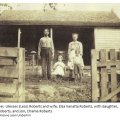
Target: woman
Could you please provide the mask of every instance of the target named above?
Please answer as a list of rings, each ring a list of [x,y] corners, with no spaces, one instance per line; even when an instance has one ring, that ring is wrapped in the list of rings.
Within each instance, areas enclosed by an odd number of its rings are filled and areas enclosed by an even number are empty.
[[[73,41],[69,43],[68,52],[68,58],[69,58],[68,62],[68,66],[73,66],[71,70],[70,68],[71,72],[71,78],[73,79],[77,79],[78,77],[78,75],[79,73],[81,78],[81,71],[83,71],[84,64],[82,56],[83,56],[83,48],[82,43],[78,41],[78,35],[79,37],[78,33],[72,33],[72,37]],[[75,62],[78,61],[80,62]]]

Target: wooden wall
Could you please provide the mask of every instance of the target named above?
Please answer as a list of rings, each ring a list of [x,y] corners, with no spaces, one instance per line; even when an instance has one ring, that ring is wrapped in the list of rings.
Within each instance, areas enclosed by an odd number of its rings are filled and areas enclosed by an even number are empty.
[[[120,47],[120,30],[118,27],[117,29],[113,28],[95,28],[94,32],[95,38],[95,49],[119,49]]]

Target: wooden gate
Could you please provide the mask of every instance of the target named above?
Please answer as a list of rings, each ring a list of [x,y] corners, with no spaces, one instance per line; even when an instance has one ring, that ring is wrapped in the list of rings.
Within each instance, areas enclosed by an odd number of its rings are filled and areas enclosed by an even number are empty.
[[[5,47],[0,47],[0,102],[21,102],[25,101],[24,89],[25,87],[25,61],[24,63],[25,59],[25,50],[22,48]]]
[[[98,101],[118,101],[118,97],[117,94],[120,93],[120,87],[118,83],[120,82],[120,51],[115,51],[115,49],[112,49],[108,51],[104,49],[98,51],[94,49],[91,51],[91,55],[92,61],[91,59],[92,73],[92,100],[93,102]]]

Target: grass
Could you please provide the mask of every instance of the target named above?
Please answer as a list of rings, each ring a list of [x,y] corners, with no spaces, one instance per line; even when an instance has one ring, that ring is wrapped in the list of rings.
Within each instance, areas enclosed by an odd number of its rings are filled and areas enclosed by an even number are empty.
[[[76,83],[73,81],[69,81],[68,79],[64,80],[59,80],[55,79],[51,80],[42,80],[39,75],[33,74],[28,74],[30,75],[26,75],[26,102],[87,102],[91,101],[91,78],[87,76],[84,76],[82,80],[83,81],[77,81]]]

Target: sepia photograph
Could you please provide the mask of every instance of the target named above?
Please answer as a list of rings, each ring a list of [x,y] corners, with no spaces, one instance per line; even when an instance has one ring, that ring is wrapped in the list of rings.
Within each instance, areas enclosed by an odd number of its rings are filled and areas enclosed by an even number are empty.
[[[0,102],[60,102],[58,103],[65,102],[120,102],[120,4],[110,3],[105,4],[79,3],[0,3]]]

